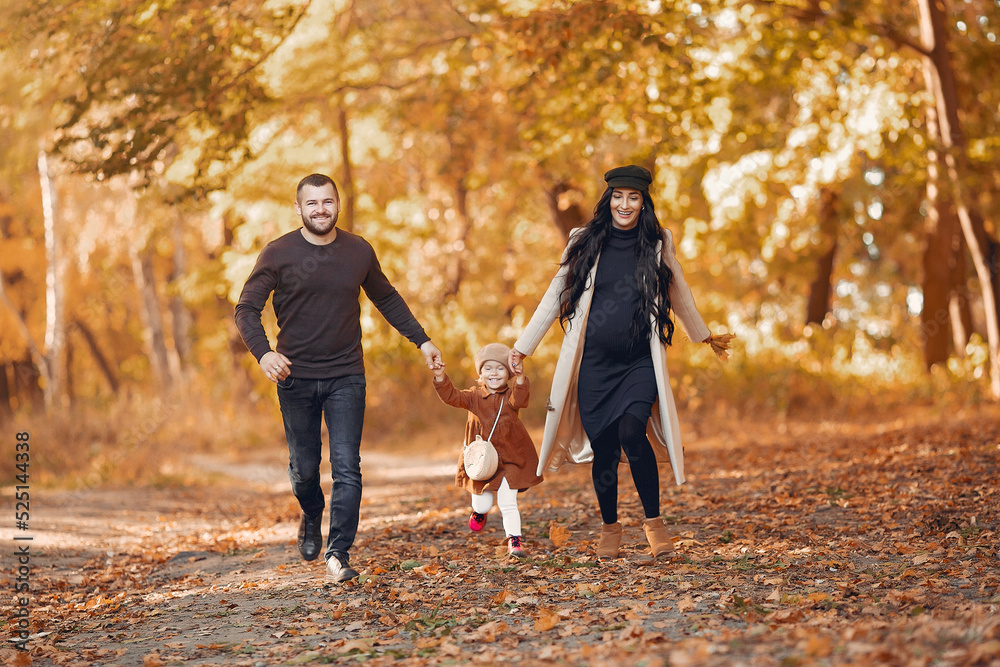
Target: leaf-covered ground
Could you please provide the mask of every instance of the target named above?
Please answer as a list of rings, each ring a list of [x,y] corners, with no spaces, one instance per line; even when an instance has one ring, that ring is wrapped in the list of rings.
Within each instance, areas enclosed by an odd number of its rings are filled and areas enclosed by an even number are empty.
[[[520,498],[529,558],[519,563],[506,556],[499,514],[494,510],[482,534],[469,533],[467,495],[450,486],[451,463],[420,469],[418,457],[366,456],[366,490],[353,564],[363,572],[360,580],[340,586],[324,582],[322,561],[302,563],[294,546],[297,513],[281,471],[280,451],[256,477],[243,463],[230,468],[236,477],[184,488],[48,493],[35,502],[30,654],[0,649],[4,662],[41,665],[159,665],[388,664],[675,665],[1000,665],[1000,552],[997,541],[1000,506],[1000,423],[980,417],[914,426],[811,425],[776,434],[770,429],[688,440],[686,486],[662,485],[663,511],[674,533],[676,551],[669,561],[651,562],[639,523],[641,512],[625,466],[619,483],[625,532],[622,557],[612,564],[596,564],[592,548],[599,525],[586,465],[566,467]],[[4,596],[4,618],[10,616],[10,596]]]

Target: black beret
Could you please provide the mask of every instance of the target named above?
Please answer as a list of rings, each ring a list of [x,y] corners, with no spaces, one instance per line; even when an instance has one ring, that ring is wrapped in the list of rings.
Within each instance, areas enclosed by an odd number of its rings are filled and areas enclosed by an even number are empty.
[[[604,174],[604,178],[607,183],[608,187],[624,187],[631,188],[643,191],[647,191],[652,181],[652,176],[649,170],[637,165],[628,165],[614,168]]]

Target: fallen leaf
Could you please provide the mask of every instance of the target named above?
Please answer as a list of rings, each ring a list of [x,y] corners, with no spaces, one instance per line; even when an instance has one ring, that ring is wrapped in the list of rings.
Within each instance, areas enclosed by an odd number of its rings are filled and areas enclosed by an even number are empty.
[[[559,620],[558,614],[553,610],[549,608],[539,608],[537,614],[534,616],[535,622],[534,626],[536,631],[541,632],[545,632],[552,629],[558,624]]]
[[[554,547],[559,548],[570,542],[572,532],[564,526],[552,520],[549,525],[549,537]]]
[[[831,655],[833,648],[833,644],[830,637],[823,635],[811,637],[806,643],[805,654],[811,657],[825,657]]]
[[[492,643],[497,641],[497,636],[507,629],[507,625],[502,621],[492,621],[481,626],[469,635],[468,641],[488,643]]]
[[[344,643],[340,650],[341,655],[356,651],[363,653],[368,653],[372,648],[373,644],[373,640],[369,639],[353,639]]]
[[[689,596],[678,601],[677,606],[677,610],[680,612],[686,612],[695,609],[696,604],[692,598]]]

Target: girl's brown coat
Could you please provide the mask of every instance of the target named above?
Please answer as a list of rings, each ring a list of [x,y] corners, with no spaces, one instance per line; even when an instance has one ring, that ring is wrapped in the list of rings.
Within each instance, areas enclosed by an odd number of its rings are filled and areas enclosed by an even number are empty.
[[[461,450],[459,454],[455,485],[471,493],[482,494],[485,490],[496,491],[505,477],[511,489],[524,490],[541,482],[543,478],[536,472],[538,457],[530,436],[518,417],[518,411],[527,406],[529,394],[529,384],[526,377],[521,385],[512,382],[513,388],[494,394],[484,387],[476,387],[464,390],[457,390],[448,376],[444,375],[441,382],[434,382],[434,386],[441,400],[448,405],[467,410],[469,414],[466,426],[463,446],[479,435],[487,439],[501,405],[503,409],[491,440],[498,453],[499,462],[497,472],[490,480],[472,481],[465,473]]]

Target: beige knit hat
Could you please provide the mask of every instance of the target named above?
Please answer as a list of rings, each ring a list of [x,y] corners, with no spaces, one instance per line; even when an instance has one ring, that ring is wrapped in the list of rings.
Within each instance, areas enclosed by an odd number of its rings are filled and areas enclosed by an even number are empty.
[[[477,374],[481,374],[481,368],[486,361],[496,361],[503,364],[507,369],[509,374],[513,375],[509,363],[510,348],[500,343],[491,343],[486,345],[477,352],[475,359],[475,365]]]

